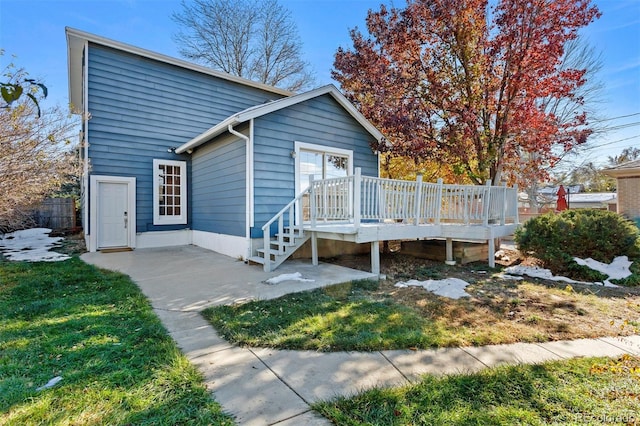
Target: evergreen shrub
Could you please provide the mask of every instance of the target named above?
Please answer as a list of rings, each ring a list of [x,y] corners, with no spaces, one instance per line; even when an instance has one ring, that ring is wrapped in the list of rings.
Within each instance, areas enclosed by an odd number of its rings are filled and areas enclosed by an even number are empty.
[[[640,262],[640,231],[635,223],[613,212],[593,209],[580,209],[578,210],[566,210],[560,213],[548,213],[529,220],[516,232],[515,239],[521,251],[530,254],[543,261],[545,266],[555,273],[565,275],[575,279],[592,280],[601,280],[605,277],[601,274],[576,263],[572,258],[577,257],[584,259],[590,258],[609,264],[615,257],[625,255],[636,262]]]

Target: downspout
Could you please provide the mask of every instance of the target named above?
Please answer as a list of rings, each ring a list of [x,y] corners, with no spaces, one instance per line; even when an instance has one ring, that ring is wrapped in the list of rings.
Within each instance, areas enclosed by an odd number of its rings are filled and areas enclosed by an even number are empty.
[[[85,237],[85,244],[89,247],[89,251],[95,251],[97,242],[94,240],[95,236],[95,232],[91,232],[91,228],[95,229],[95,224],[90,223],[90,216],[89,209],[98,207],[90,205],[90,188],[89,173],[90,169],[89,164],[89,119],[88,96],[88,80],[89,44],[86,40],[83,47],[82,72],[82,101],[83,105],[81,115],[81,120],[83,123],[82,145],[78,149],[83,151],[83,168],[82,175],[83,193],[81,194],[83,215],[83,225]]]
[[[246,247],[245,260],[248,260],[251,254],[250,234],[251,220],[251,213],[250,209],[251,201],[252,166],[252,159],[251,155],[252,151],[251,146],[251,138],[235,130],[231,124],[229,124],[227,129],[229,133],[238,137],[245,141],[246,157],[246,169],[245,178],[246,182],[245,193],[246,200],[245,217],[245,237],[247,242]]]

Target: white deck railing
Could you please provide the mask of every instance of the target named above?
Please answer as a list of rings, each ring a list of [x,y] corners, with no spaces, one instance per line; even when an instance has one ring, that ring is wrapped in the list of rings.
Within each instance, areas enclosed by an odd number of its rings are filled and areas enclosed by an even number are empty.
[[[469,225],[474,224],[482,225],[518,223],[517,196],[517,187],[496,186],[460,185],[443,184],[441,179],[436,183],[424,183],[420,175],[416,181],[394,180],[362,176],[357,168],[354,176],[315,181],[311,179],[309,189],[309,211],[305,218],[314,226],[323,223],[351,223],[359,227],[360,221],[397,222],[420,224],[429,224],[452,223]]]
[[[347,223],[358,227],[362,221],[371,222],[399,222],[415,224],[438,224],[445,223],[471,225],[507,224],[518,223],[517,194],[517,187],[495,186],[461,185],[443,184],[440,178],[437,183],[424,183],[420,175],[416,181],[395,180],[361,176],[359,167],[353,176],[321,180],[317,181],[311,180],[309,186],[262,227],[265,247],[268,247],[272,225],[277,222],[277,233],[281,249],[285,235],[284,228],[288,227],[292,233],[301,231],[306,223],[313,227],[324,224],[334,224]]]

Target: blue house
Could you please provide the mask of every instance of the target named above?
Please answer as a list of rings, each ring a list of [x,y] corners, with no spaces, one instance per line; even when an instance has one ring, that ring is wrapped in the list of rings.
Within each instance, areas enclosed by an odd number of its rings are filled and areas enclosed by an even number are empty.
[[[371,142],[380,141],[383,135],[358,112],[334,86],[329,85],[299,95],[74,29],[66,28],[70,100],[75,112],[82,115],[81,154],[83,159],[82,200],[84,233],[89,251],[195,244],[234,257],[246,259],[253,258],[264,245],[263,226],[310,184],[310,180],[353,176],[356,169],[364,175],[378,177],[378,156],[370,147]],[[311,202],[298,199],[298,207]]]

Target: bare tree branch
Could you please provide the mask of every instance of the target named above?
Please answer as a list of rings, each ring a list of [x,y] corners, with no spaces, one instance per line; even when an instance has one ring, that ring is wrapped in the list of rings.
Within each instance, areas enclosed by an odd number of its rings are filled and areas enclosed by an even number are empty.
[[[180,52],[184,57],[230,74],[293,91],[298,91],[312,86],[315,81],[307,63],[302,60],[302,44],[290,13],[275,0],[250,1],[246,0],[196,0],[189,2],[182,0],[182,11],[173,14],[172,19],[182,27],[173,37],[179,45]]]

